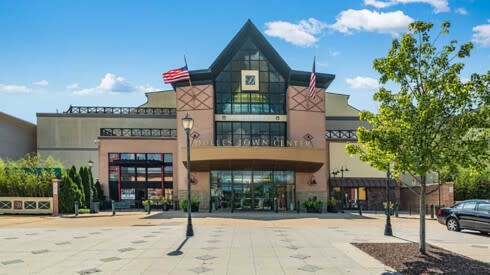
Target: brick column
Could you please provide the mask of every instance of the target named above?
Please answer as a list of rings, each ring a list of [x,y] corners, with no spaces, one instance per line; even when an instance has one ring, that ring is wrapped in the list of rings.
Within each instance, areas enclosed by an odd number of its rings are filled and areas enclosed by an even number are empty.
[[[53,193],[52,200],[52,207],[53,211],[52,215],[56,216],[59,215],[59,200],[58,196],[59,192],[59,187],[62,181],[59,179],[53,179],[52,182],[52,195]]]

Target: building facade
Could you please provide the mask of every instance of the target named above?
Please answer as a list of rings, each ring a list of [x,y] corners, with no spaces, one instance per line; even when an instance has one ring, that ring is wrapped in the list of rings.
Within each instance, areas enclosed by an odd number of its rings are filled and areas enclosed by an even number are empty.
[[[72,106],[64,113],[37,113],[37,151],[43,156],[51,155],[68,165],[86,165],[90,159],[95,163],[93,171],[100,181],[108,198],[127,202],[136,207],[141,206],[141,201],[153,196],[163,196],[173,200],[185,199],[187,195],[186,137],[181,121],[187,114],[195,120],[191,134],[191,155],[192,197],[199,200],[201,209],[228,210],[296,210],[297,203],[313,197],[324,201],[337,192],[345,199],[345,207],[355,208],[361,200],[367,207],[381,204],[384,199],[377,195],[385,183],[385,175],[346,153],[344,147],[347,142],[356,142],[355,129],[365,122],[359,121],[358,110],[348,104],[348,96],[326,92],[334,78],[333,74],[317,73],[316,96],[309,96],[310,72],[291,69],[255,26],[249,20],[207,69],[190,71],[190,80],[173,84],[173,90],[147,93],[148,102],[138,107],[96,107]],[[341,179],[330,172],[341,168],[349,168]]]
[[[2,112],[0,112],[0,158],[6,160],[16,160],[36,151],[36,125],[18,118],[12,116]]]

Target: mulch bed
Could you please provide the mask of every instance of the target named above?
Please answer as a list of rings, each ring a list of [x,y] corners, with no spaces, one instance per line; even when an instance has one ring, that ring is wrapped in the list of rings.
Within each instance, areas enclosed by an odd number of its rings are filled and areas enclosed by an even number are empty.
[[[355,246],[378,260],[384,264],[391,267],[397,271],[404,274],[490,274],[490,264],[475,260],[452,252],[438,247],[427,244],[426,249],[426,255],[421,255],[418,250],[418,243],[351,243]]]

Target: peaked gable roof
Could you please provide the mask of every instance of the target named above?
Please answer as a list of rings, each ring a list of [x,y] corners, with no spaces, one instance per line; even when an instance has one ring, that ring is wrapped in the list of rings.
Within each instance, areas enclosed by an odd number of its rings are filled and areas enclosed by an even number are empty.
[[[191,81],[195,84],[210,84],[214,79],[232,59],[233,57],[245,42],[250,39],[255,45],[275,68],[288,81],[290,85],[305,86],[309,86],[310,76],[311,72],[292,70],[282,57],[278,53],[255,25],[249,18],[243,26],[218,56],[208,69],[200,70],[194,70],[190,71]],[[317,87],[327,88],[336,76],[334,74],[317,73]],[[180,82],[172,84],[174,87],[189,86],[189,82]]]

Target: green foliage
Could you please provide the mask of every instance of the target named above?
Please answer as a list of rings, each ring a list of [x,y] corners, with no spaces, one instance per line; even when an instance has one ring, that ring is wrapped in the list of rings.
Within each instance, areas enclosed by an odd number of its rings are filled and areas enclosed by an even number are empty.
[[[90,183],[90,179],[89,175],[88,168],[82,166],[79,170],[79,173],[83,187],[83,191],[84,195],[85,206],[89,208],[90,207],[89,202],[90,204],[90,197],[92,190]]]
[[[188,201],[186,200],[180,200],[179,203],[180,208],[186,211],[187,207],[187,205]],[[191,202],[191,207],[193,208],[197,208],[198,210],[200,203],[200,201],[195,199],[192,199]]]
[[[102,187],[98,179],[95,184],[95,196],[94,196],[96,201],[100,202],[104,202],[106,198],[103,191]]]
[[[73,165],[68,172],[69,177],[70,177],[75,184],[76,184],[82,195],[82,196],[77,197],[78,202],[80,207],[85,206],[85,193],[83,184],[82,179],[80,175],[77,171],[75,166]]]
[[[337,201],[334,196],[332,199],[331,197],[331,199],[327,201],[327,210],[330,212],[336,212],[337,206]]]
[[[421,185],[420,210],[420,252],[425,253],[425,178],[427,173],[460,166],[466,167],[470,166],[480,168],[487,167],[490,160],[489,138],[490,114],[490,70],[485,74],[472,74],[470,80],[464,83],[459,75],[465,66],[460,60],[469,56],[473,47],[472,43],[466,43],[457,48],[457,40],[452,40],[445,46],[437,47],[436,42],[440,36],[448,34],[450,23],[445,21],[435,39],[431,39],[432,24],[419,21],[409,24],[409,31],[399,39],[394,39],[386,57],[375,59],[372,66],[380,75],[380,85],[390,83],[399,88],[399,92],[394,92],[383,86],[374,95],[374,100],[379,103],[378,113],[365,111],[360,113],[360,118],[367,121],[372,128],[359,127],[357,133],[360,144],[348,144],[347,151],[351,154],[360,154],[360,159],[385,172],[391,164],[395,165],[391,171],[398,175],[408,173],[418,180]],[[474,129],[485,129],[476,134]]]
[[[305,201],[303,202],[302,206],[308,210],[309,211],[321,212],[323,205],[323,201],[318,200],[316,197],[312,197],[314,198],[309,198]]]
[[[59,207],[61,213],[74,213],[74,207],[75,201],[79,201],[79,200],[83,195],[77,186],[69,176],[65,175],[61,184],[59,188]]]
[[[52,196],[52,179],[56,178],[56,169],[63,169],[62,164],[49,157],[44,160],[41,159],[39,154],[31,154],[22,159],[15,161],[5,161],[0,158],[0,192],[1,196],[39,197],[48,197]]]
[[[488,169],[481,171],[474,169],[470,169],[460,168],[457,173],[455,177],[454,184],[455,200],[460,201],[470,199],[490,199],[490,169]]]

